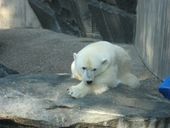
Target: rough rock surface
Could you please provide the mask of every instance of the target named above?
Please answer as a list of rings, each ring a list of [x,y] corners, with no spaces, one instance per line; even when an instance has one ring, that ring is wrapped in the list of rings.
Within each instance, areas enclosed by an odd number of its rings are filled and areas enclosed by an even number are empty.
[[[0,64],[0,79],[2,77],[6,77],[8,75],[15,74],[19,74],[19,72],[13,70],[8,68],[2,64]]]
[[[21,73],[21,74],[36,73],[70,73],[70,65],[73,60],[73,53],[78,51],[82,48],[88,44],[92,42],[97,41],[96,39],[86,38],[79,38],[60,33],[56,33],[48,30],[42,29],[13,29],[9,30],[0,30],[0,63],[3,64],[8,67]],[[123,47],[132,55],[132,59],[134,64],[135,73],[140,75],[137,76],[141,76],[146,78],[148,77],[148,73],[146,73],[146,70],[143,70],[144,66],[139,60],[139,59],[133,46],[131,45],[130,45],[118,44]]]
[[[77,38],[73,36],[66,35],[61,33],[57,33],[50,31],[42,29],[12,29],[10,30],[0,30],[0,63],[4,65],[21,73],[53,73],[70,72],[70,65],[73,59],[73,53],[78,51],[90,42],[94,42],[95,40],[94,39],[82,38]]]
[[[84,98],[80,99],[74,99],[67,95],[66,90],[69,87],[78,83],[77,81],[71,79],[69,75],[55,74],[38,74],[36,75],[21,75],[9,76],[0,80],[0,117],[4,118],[7,117],[9,118],[7,119],[20,117],[21,118],[37,121],[41,121],[39,125],[44,121],[44,125],[47,125],[55,127],[82,126],[87,126],[102,127],[127,128],[125,127],[134,128],[168,128],[170,125],[170,102],[164,99],[158,94],[156,89],[148,87],[143,88],[143,85],[141,88],[133,90],[123,85],[118,86],[103,94],[97,96],[95,95],[90,95]],[[157,84],[158,81],[153,79],[149,81],[142,81],[142,83],[146,85],[148,84],[152,85]],[[14,123],[23,124],[19,120],[17,123],[14,119]],[[32,127],[37,124],[32,123]],[[44,126],[36,126],[38,127],[42,127]]]
[[[40,21],[43,28],[50,29],[57,32],[61,32],[61,29],[55,16],[55,12],[51,9],[47,3],[46,4],[42,2],[39,0],[29,0],[29,3],[36,14],[39,20]]]
[[[18,28],[41,28],[40,22],[38,20],[36,16],[30,6],[27,0],[0,0],[0,18],[1,16],[0,25],[0,29]]]
[[[95,22],[96,26],[103,38],[103,39],[111,42],[126,43],[132,43],[133,41],[135,26],[136,19],[135,15],[128,13],[125,11],[118,8],[116,7],[118,6],[113,6],[97,0],[93,0],[93,2],[91,2],[90,1],[89,8],[92,14],[92,16]]]
[[[72,53],[79,50],[90,42],[95,40],[84,38],[79,38],[49,31],[40,29],[36,30],[30,29],[14,29],[10,30],[0,31],[0,63],[4,64],[11,68],[20,72],[22,74],[16,75],[11,75],[0,79],[0,127],[7,126],[14,127],[36,127],[40,128],[67,127],[94,127],[98,128],[102,127],[125,128],[170,128],[170,102],[162,97],[158,92],[158,88],[160,81],[153,76],[145,67],[140,60],[133,46],[121,44],[131,55],[133,62],[133,72],[141,79],[141,86],[137,89],[131,89],[123,85],[118,86],[117,88],[113,88],[109,91],[101,95],[90,95],[81,99],[74,99],[67,95],[66,90],[69,87],[78,83],[78,81],[71,79],[69,74],[55,74],[58,72],[70,72],[70,66],[72,59]]]
[[[47,28],[58,32],[60,31],[71,35],[75,35],[81,37],[90,37],[107,40],[109,41],[123,43],[132,43],[134,37],[135,23],[136,19],[135,14],[137,0],[79,0],[29,0],[29,2],[31,6],[35,12],[41,23],[44,28]]]

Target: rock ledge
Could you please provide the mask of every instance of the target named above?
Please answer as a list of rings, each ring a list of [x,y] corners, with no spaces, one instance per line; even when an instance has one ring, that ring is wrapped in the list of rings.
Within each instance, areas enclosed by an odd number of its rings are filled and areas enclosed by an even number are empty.
[[[71,79],[68,74],[31,74],[29,75],[11,75],[7,77],[0,79],[0,122],[6,121],[14,125],[26,125],[30,127],[51,127],[94,127],[99,128],[97,127],[133,128],[168,128],[170,125],[170,102],[166,100],[159,95],[156,90],[150,88],[142,87],[138,89],[130,89],[123,85],[118,86],[103,94],[97,96],[95,95],[90,95],[84,98],[80,99],[74,99],[66,94],[66,90],[69,86],[74,85],[78,83],[78,81]],[[157,79],[141,81],[142,84],[154,84],[159,82]]]

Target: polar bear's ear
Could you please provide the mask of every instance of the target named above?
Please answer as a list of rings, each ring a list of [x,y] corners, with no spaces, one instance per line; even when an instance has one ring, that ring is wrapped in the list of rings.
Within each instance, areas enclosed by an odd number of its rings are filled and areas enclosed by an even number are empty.
[[[75,61],[77,57],[77,53],[73,53],[73,57]]]
[[[102,62],[102,64],[105,64],[109,61],[107,59],[103,59]]]

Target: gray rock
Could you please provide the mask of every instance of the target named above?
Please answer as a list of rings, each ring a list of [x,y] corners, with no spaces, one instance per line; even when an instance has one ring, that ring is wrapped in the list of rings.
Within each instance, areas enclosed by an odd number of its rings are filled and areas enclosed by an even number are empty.
[[[94,42],[98,40],[87,38],[79,38],[72,36],[67,35],[60,33],[56,33],[51,31],[40,29],[12,29],[10,30],[1,30],[0,33],[1,42],[0,45],[1,45],[0,50],[1,52],[0,57],[1,63],[21,73],[21,74],[36,73],[70,73],[70,66],[73,60],[73,52],[77,52],[85,46],[92,42]],[[132,45],[120,44],[118,44],[127,50],[131,56],[133,61],[132,60],[133,66],[133,72],[142,80],[150,78],[151,76],[149,72],[143,64],[137,54],[135,49]]]
[[[136,19],[135,15],[128,13],[120,9],[116,6],[105,3],[100,1],[100,2],[96,0],[92,0],[89,5],[89,8],[92,14],[93,19],[96,24],[96,26],[104,40],[111,41],[109,42],[126,43],[131,43],[133,42],[134,32],[135,23]]]
[[[152,89],[148,86],[144,88],[142,87],[134,90],[129,88],[124,85],[121,85],[116,88],[111,89],[103,94],[99,95],[89,95],[84,98],[80,99],[74,99],[67,95],[66,90],[69,87],[78,83],[78,81],[72,80],[69,75],[63,74],[56,74],[58,75],[51,74],[41,75],[43,74],[35,75],[22,75],[10,76],[0,79],[0,117],[4,118],[8,117],[9,120],[15,118],[14,122],[18,124],[22,124],[24,122],[17,120],[22,118],[35,121],[32,125],[41,124],[43,123],[47,125],[57,127],[80,126],[109,127],[121,128],[125,128],[125,126],[130,126],[130,128],[162,128],[162,126],[166,126],[163,128],[167,128],[170,124],[170,102],[161,97],[156,89]],[[141,81],[146,85],[151,85],[160,83],[156,79],[152,79],[148,81]],[[31,124],[27,124],[28,126]]]
[[[82,8],[79,7],[79,3],[82,3],[74,0],[56,0],[54,1],[53,2],[49,4],[52,9],[54,10],[59,23],[62,29],[62,32],[67,34],[79,36],[81,37],[86,35],[86,32],[84,27],[83,20],[81,16],[81,12]],[[84,7],[86,6],[85,4]],[[85,0],[81,0],[83,1]]]
[[[80,0],[82,1],[70,0],[29,0],[29,2],[31,6],[37,15],[43,27],[46,28],[59,32],[62,32],[71,35],[75,35],[81,37],[91,37],[101,39],[101,38],[108,41],[122,43],[132,43],[134,35],[134,30],[136,18],[135,16],[136,0],[129,0],[131,1],[125,0],[100,0],[102,1],[96,0]]]
[[[36,73],[53,73],[70,72],[70,65],[73,60],[73,53],[78,51],[86,45],[91,42],[97,41],[96,40],[88,38],[79,38],[72,36],[43,29],[11,29],[9,30],[0,30],[0,40],[1,38],[0,46],[1,44],[0,51],[0,59],[3,64],[21,73],[21,74]]]
[[[0,127],[12,127],[23,126],[43,128],[54,127],[93,127],[100,128],[98,127],[133,128],[168,128],[170,125],[170,109],[169,111],[170,102],[162,97],[158,92],[158,88],[160,81],[153,76],[146,68],[141,61],[136,52],[135,48],[131,45],[119,44],[127,50],[132,58],[133,70],[134,74],[138,76],[141,81],[141,87],[134,90],[122,85],[118,86],[117,88],[113,88],[109,91],[101,95],[90,95],[81,99],[74,99],[67,95],[66,90],[69,87],[78,83],[78,81],[71,79],[69,74],[55,74],[58,72],[70,72],[70,65],[72,61],[72,53],[78,51],[90,42],[96,41],[94,39],[82,38],[78,38],[71,36],[46,30],[38,29],[13,29],[9,30],[1,30],[0,35],[1,41],[0,46],[0,58],[1,62],[11,68],[20,72],[20,75],[11,75],[0,79]]]
[[[61,0],[49,1],[33,0],[29,0],[29,2],[31,6],[35,12],[41,23],[44,28],[50,29],[57,32],[61,32],[66,33],[72,35],[81,36],[85,36],[86,34],[86,30],[85,30],[81,16],[81,11],[78,5],[76,4],[79,3],[73,0]]]
[[[97,0],[100,1],[104,2],[110,5],[116,6],[120,9],[125,11],[129,13],[136,14],[136,12],[137,0]]]
[[[138,1],[137,16],[136,34],[135,39],[135,45],[140,55],[144,62],[150,70],[160,78],[163,79],[170,77],[170,49],[169,41],[170,39],[169,32],[167,28],[170,24],[169,19],[169,15],[163,15],[169,12],[170,4],[167,4],[167,1],[158,0],[156,1],[141,0],[143,1]],[[149,48],[146,47],[150,46],[149,47]]]
[[[136,12],[137,0],[115,0],[118,7],[123,10],[129,13],[136,14]],[[113,0],[109,0],[111,1]]]
[[[49,29],[57,32],[61,32],[61,28],[60,27],[57,18],[56,20],[55,12],[49,7],[48,3],[43,3],[43,1],[37,0],[29,0],[29,3],[36,14],[43,28]]]
[[[13,74],[18,74],[20,73],[16,71],[8,68],[2,64],[0,64],[0,78],[3,77]]]
[[[0,29],[4,29],[19,28],[41,28],[41,26],[38,19],[37,18],[35,14],[31,8],[28,2],[28,0],[15,0],[11,1],[7,0],[0,0],[0,8],[1,16]]]

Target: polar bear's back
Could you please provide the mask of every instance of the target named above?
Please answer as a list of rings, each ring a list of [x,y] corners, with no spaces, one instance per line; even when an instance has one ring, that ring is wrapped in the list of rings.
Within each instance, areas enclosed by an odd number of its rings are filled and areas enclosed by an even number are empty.
[[[117,46],[106,41],[97,41],[99,42],[92,43],[83,48],[82,50],[85,49],[91,51],[92,50],[96,50],[100,52],[101,50],[101,52],[104,51],[109,51],[107,50],[112,49],[113,51],[113,47],[115,49],[119,46]]]
[[[113,44],[106,41],[97,41],[99,42],[92,43],[83,48],[78,54],[84,56],[84,55],[87,56],[102,56],[107,58],[111,58],[117,56],[119,57],[117,58],[121,58],[126,56],[126,58],[130,58],[129,57],[126,51],[122,48],[118,46]]]

